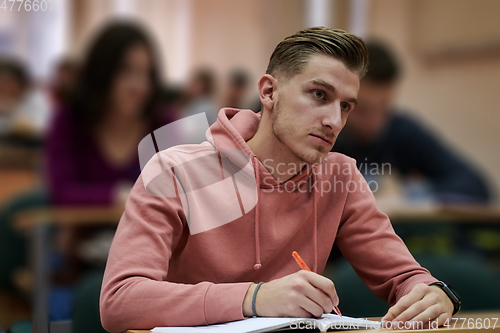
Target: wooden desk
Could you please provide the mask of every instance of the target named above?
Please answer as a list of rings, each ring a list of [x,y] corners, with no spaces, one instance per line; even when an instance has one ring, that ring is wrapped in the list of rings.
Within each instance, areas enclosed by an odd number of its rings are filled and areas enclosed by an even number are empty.
[[[26,142],[29,146],[23,145],[9,144],[5,142],[5,139],[0,138],[0,168],[20,169],[29,170],[34,170],[39,166],[41,158],[41,151],[39,147],[40,143],[33,143]]]
[[[427,205],[393,204],[379,203],[377,205],[378,209],[387,214],[393,223],[413,223],[417,221],[420,223],[448,222],[455,223],[500,223],[500,206],[490,205]]]
[[[82,226],[94,224],[108,224],[117,225],[124,211],[124,207],[109,207],[93,206],[89,207],[83,206],[79,206],[73,207],[65,206],[63,207],[48,208],[40,209],[36,209],[21,213],[17,215],[15,224],[16,228],[23,229],[31,228],[41,223],[45,224],[60,225]]]
[[[4,169],[0,168],[0,205],[4,203],[11,198],[21,192],[29,189],[34,187],[38,181],[38,177],[35,171],[28,170],[8,169]]]
[[[458,312],[453,318],[459,319],[453,329],[454,319],[450,322],[450,327],[441,327],[437,329],[399,330],[383,329],[355,330],[349,330],[343,331],[339,330],[331,332],[360,333],[392,332],[419,333],[430,333],[435,332],[438,330],[443,333],[479,333],[500,332],[500,311],[493,311],[489,312]],[[495,321],[490,319],[494,318],[498,318],[495,327],[491,327],[488,329],[480,329],[476,327],[471,328],[467,327],[467,320],[463,326],[465,327],[461,328],[461,327],[464,320],[460,318],[466,318],[466,320],[472,319],[476,322],[477,321],[482,323],[487,318],[489,318],[492,326]],[[124,333],[145,333],[150,332],[149,330],[129,330]],[[305,330],[290,330],[289,332],[305,332]],[[371,320],[379,320],[382,318],[367,318]],[[282,332],[287,332],[289,330],[279,331]]]
[[[382,206],[378,208],[388,215],[392,222],[399,224],[418,221],[423,223],[440,222],[463,223],[479,222],[492,223],[500,223],[500,206],[447,206],[425,205],[404,205],[400,206]],[[101,224],[106,223],[113,224],[117,224],[121,217],[124,211],[124,207],[95,207],[78,206],[74,207],[61,207],[46,209],[31,210],[17,215],[15,226],[21,229],[30,228],[38,224],[41,219],[46,223],[60,225],[78,225]]]

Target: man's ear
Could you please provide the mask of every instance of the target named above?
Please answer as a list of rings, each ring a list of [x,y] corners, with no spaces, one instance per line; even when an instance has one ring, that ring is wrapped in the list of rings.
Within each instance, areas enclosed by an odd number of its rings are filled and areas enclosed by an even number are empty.
[[[277,86],[277,80],[273,76],[269,74],[264,74],[266,75],[262,76],[258,83],[259,96],[264,109],[269,110],[273,110],[274,105],[276,100],[274,99]]]

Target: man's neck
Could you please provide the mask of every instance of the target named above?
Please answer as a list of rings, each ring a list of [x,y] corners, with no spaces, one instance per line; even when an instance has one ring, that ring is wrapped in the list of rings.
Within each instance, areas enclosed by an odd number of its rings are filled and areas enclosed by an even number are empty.
[[[256,133],[247,143],[252,152],[256,155],[273,177],[280,183],[284,182],[290,179],[304,167],[305,163],[297,158],[284,143],[278,140],[275,136],[269,121],[268,123],[262,119],[260,124]]]

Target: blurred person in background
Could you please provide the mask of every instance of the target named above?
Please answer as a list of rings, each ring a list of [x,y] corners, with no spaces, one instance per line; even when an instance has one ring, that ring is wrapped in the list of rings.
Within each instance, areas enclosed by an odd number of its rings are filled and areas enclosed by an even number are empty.
[[[234,69],[229,73],[227,85],[222,98],[223,98],[222,106],[226,107],[244,109],[245,107],[245,99],[249,88],[250,78],[248,74],[245,70],[241,69]]]
[[[207,67],[202,67],[195,69],[191,74],[186,89],[187,104],[183,113],[186,117],[205,112],[210,126],[217,120],[217,115],[220,108],[219,107],[216,102],[216,86],[217,88],[216,76],[213,70]]]
[[[12,58],[2,58],[0,61],[0,135],[5,136],[40,136],[45,130],[49,121],[50,113],[50,106],[46,97],[36,85],[32,83],[28,73],[24,65],[19,60]]]
[[[32,80],[25,66],[20,60],[9,57],[1,57],[0,65],[0,168],[6,167],[16,171],[22,170],[31,176],[36,177],[41,147],[51,114],[50,103],[44,91],[36,84]],[[20,299],[25,295],[20,291],[26,291],[26,285],[22,276],[29,276],[25,274],[26,258],[26,236],[14,227],[16,215],[23,210],[43,207],[46,203],[46,196],[38,184],[37,184],[24,192],[13,197],[10,196],[0,204],[0,289],[7,290]],[[5,184],[0,184],[2,188]]]
[[[78,66],[77,62],[70,58],[62,58],[55,64],[50,82],[49,83],[49,91],[53,107],[56,110],[68,105],[75,85],[78,72]]]
[[[402,188],[406,201],[411,203],[442,204],[485,204],[492,199],[482,175],[444,143],[428,128],[406,112],[393,105],[400,75],[400,64],[387,46],[379,42],[368,42],[367,46],[369,53],[369,62],[367,74],[361,81],[358,96],[358,104],[351,113],[332,150],[355,158],[359,169],[367,180],[382,175],[393,177],[392,172],[397,171],[402,177]],[[445,280],[460,292],[466,312],[497,308],[495,301],[499,292],[498,276],[494,270],[494,262],[486,258],[499,258],[492,239],[498,239],[498,232],[493,224],[483,225],[479,223],[453,223],[453,217],[446,223],[440,223],[439,219],[425,222],[415,216],[409,223],[393,223],[394,231],[401,237],[416,260],[438,277]],[[342,306],[356,315],[367,313],[382,315],[384,310],[379,301],[364,291],[361,280],[344,259],[335,245],[329,259],[334,271],[333,275],[339,285],[339,297],[346,300]],[[385,189],[383,179],[380,188],[382,193]],[[364,299],[363,305],[358,304],[357,299]],[[390,162],[390,169],[383,166]]]
[[[187,102],[186,93],[183,87],[179,85],[174,85],[168,84],[162,88],[160,100],[161,105],[165,105],[170,107],[169,118],[173,118],[170,120],[172,121],[182,118],[182,109],[183,111]]]
[[[369,51],[369,67],[366,76],[362,79],[358,96],[358,104],[350,116],[345,127],[339,136],[332,150],[354,158],[365,178],[372,176],[373,171],[380,170],[384,163],[390,163],[391,168],[396,169],[411,184],[411,179],[424,179],[431,188],[423,194],[441,203],[487,203],[490,199],[490,194],[483,178],[475,169],[454,152],[427,128],[409,115],[394,107],[393,102],[400,72],[399,64],[387,46],[378,42],[366,43]],[[363,166],[372,165],[376,163],[379,167],[375,169]],[[426,189],[424,184],[421,188]]]
[[[84,62],[76,87],[73,100],[68,107],[58,112],[51,127],[46,146],[47,168],[47,184],[53,204],[109,205],[122,203],[129,184],[133,183],[140,173],[140,168],[137,153],[137,146],[141,139],[153,130],[164,125],[168,121],[157,104],[160,91],[159,71],[153,45],[148,36],[138,27],[131,23],[119,22],[107,26],[95,39]]]

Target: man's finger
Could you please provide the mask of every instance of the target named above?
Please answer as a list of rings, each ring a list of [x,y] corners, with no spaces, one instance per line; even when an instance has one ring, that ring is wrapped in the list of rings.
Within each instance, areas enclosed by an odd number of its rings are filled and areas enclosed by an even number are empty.
[[[393,321],[394,322],[404,322],[409,321],[421,314],[425,312],[429,306],[425,301],[422,300],[415,303],[408,308],[397,316],[396,317]]]
[[[333,281],[325,277],[315,273],[311,272],[307,276],[308,281],[315,287],[320,289],[326,294],[329,296],[334,306],[338,306],[339,304],[339,299]]]
[[[388,311],[381,320],[383,322],[387,321],[390,322],[398,315],[395,313],[394,306],[390,308],[389,309]]]
[[[333,303],[329,296],[322,291],[311,284],[308,284],[310,288],[306,288],[304,291],[304,295],[323,308],[323,313],[330,313],[333,309]]]
[[[382,318],[381,322],[388,321],[392,321],[412,304],[409,300],[408,302],[409,293],[408,295],[403,296],[396,304],[389,309],[386,315]]]
[[[422,322],[426,323],[426,322],[435,320],[437,318],[442,314],[445,313],[445,312],[440,305],[436,304],[431,306],[430,306],[424,311],[420,313],[414,317],[409,320],[413,321]]]
[[[396,319],[401,319],[397,317],[399,316],[411,306],[422,299],[425,295],[424,289],[417,284],[408,294],[400,298],[400,299],[394,306],[390,308],[388,312],[382,319],[382,321],[392,321]]]
[[[396,317],[393,321],[403,321],[403,322],[411,320],[422,313],[425,313],[428,309],[434,305],[438,304],[440,298],[435,294],[424,294],[420,300],[416,300],[405,310]],[[442,311],[437,312],[432,318],[436,318]],[[436,311],[436,308],[433,308],[433,311]],[[420,293],[415,293],[418,294]]]
[[[301,299],[299,304],[301,308],[308,312],[311,316],[319,318],[324,313],[323,311],[323,307],[322,307],[304,295]]]

